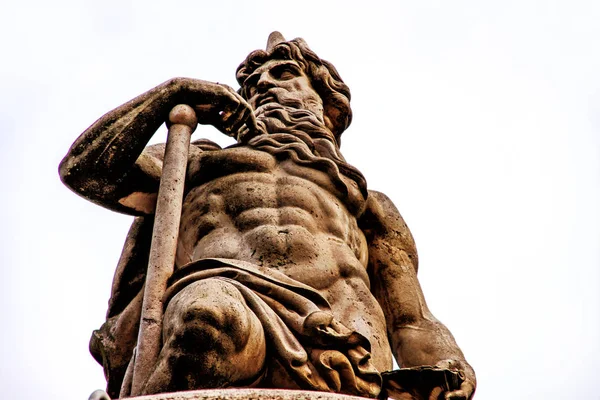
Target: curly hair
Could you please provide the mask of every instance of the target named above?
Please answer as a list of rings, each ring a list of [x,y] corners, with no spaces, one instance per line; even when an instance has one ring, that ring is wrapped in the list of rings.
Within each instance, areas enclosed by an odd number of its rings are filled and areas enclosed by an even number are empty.
[[[295,60],[308,76],[314,89],[323,100],[325,123],[335,136],[338,146],[341,142],[341,134],[350,124],[352,117],[352,111],[350,105],[350,91],[347,85],[343,82],[334,66],[326,60],[322,60],[311,50],[303,39],[297,38],[290,41],[279,43],[269,52],[262,50],[253,51],[236,70],[236,78],[241,87],[239,92],[243,98],[249,99],[244,83],[251,73],[269,60]]]

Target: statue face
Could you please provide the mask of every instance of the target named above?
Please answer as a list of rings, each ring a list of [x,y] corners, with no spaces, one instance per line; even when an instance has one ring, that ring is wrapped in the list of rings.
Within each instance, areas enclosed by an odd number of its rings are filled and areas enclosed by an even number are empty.
[[[257,69],[245,80],[244,85],[247,91],[249,104],[256,110],[265,105],[271,103],[275,103],[299,109],[305,109],[311,111],[323,122],[323,104],[321,98],[312,87],[309,79],[297,62],[290,60],[269,60]]]

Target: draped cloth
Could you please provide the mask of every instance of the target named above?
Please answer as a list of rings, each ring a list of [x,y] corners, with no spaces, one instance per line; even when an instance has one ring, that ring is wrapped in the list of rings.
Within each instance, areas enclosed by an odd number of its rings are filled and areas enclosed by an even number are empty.
[[[275,270],[260,267],[250,263],[231,259],[202,259],[179,268],[172,277],[164,301],[164,305],[183,288],[193,282],[206,279],[217,279],[227,282],[237,288],[250,308],[262,324],[267,344],[267,369],[283,370],[285,381],[293,381],[292,387],[309,390],[330,391],[376,398],[381,389],[381,376],[372,363],[369,340],[357,332],[351,330],[335,319],[328,301],[314,289]],[[146,268],[132,263],[132,259],[144,259],[143,253],[135,241],[129,240],[134,236],[143,236],[152,226],[139,217],[132,227],[117,269],[107,320],[103,326],[93,334],[90,343],[90,351],[104,367],[108,382],[107,390],[111,396],[117,397],[129,363],[136,342],[143,289],[140,285],[140,273]],[[258,382],[256,386],[276,387],[278,377],[266,370],[264,382]]]
[[[182,288],[195,281],[214,278],[228,282],[237,288],[250,308],[259,319],[263,327],[269,352],[299,387],[303,389],[340,392],[376,398],[381,386],[381,377],[371,362],[370,343],[365,337],[349,329],[334,318],[328,303],[317,291],[277,271],[265,268],[260,269],[251,263],[228,259],[203,259],[190,264],[177,271],[166,294],[165,303]]]

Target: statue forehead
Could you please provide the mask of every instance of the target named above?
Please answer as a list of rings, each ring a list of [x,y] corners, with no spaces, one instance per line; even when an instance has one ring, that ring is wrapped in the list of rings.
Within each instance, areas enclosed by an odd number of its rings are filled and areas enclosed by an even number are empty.
[[[281,65],[289,65],[297,67],[304,75],[305,73],[302,67],[298,62],[294,60],[284,59],[269,59],[255,69],[248,77],[259,75]]]

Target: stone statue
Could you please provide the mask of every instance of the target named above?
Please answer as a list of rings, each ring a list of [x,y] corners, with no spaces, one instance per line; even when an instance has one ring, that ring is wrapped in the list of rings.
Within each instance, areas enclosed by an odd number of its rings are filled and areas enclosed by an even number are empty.
[[[237,69],[238,92],[223,84],[181,77],[165,82],[101,117],[77,139],[60,165],[60,178],[69,188],[90,201],[112,210],[136,216],[127,238],[114,278],[106,323],[92,335],[90,352],[104,366],[109,396],[131,396],[131,382],[158,187],[163,167],[164,145],[145,146],[176,104],[191,105],[200,124],[209,124],[238,141],[227,149],[203,138],[190,145],[174,270],[162,298],[165,313],[161,321],[161,349],[138,394],[151,394],[203,388],[244,387],[306,389],[375,397],[393,393],[400,399],[426,398],[471,399],[476,385],[475,375],[449,331],[428,310],[417,277],[417,252],[410,231],[392,202],[382,193],[367,190],[365,177],[340,154],[341,135],[351,122],[350,93],[332,64],[318,57],[301,38],[287,41],[276,31],[269,38],[266,51],[253,51]],[[392,354],[403,369],[392,373]]]

